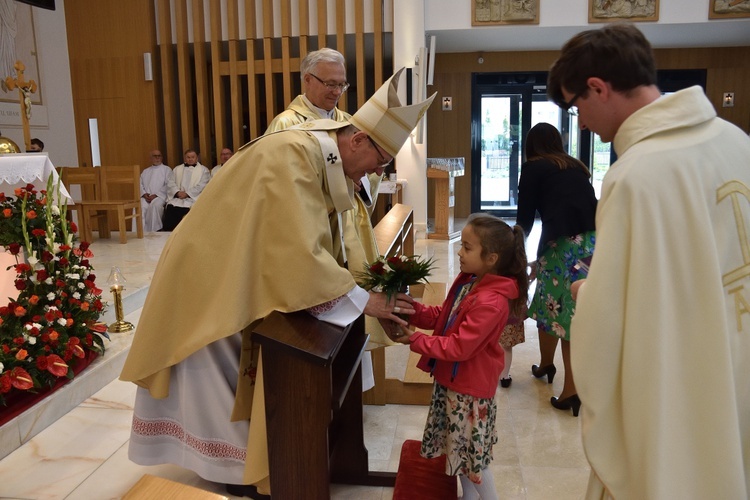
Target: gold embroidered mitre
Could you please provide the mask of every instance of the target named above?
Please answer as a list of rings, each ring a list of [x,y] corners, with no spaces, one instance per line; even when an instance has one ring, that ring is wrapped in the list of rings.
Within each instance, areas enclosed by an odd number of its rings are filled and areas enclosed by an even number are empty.
[[[350,118],[349,122],[360,130],[365,131],[379,145],[392,156],[396,156],[410,134],[429,107],[435,97],[436,93],[422,102],[406,106],[402,106],[397,94],[399,77],[405,68],[401,68],[385,82],[367,102]]]

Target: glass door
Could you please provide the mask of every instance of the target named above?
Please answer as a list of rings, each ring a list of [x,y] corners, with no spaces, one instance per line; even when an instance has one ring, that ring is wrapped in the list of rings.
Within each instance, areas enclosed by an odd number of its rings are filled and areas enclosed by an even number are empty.
[[[519,93],[505,93],[501,94],[484,95],[480,98],[481,114],[479,160],[480,169],[479,184],[479,211],[493,211],[515,209],[520,163],[519,152],[521,127],[520,122],[523,95]]]
[[[567,148],[573,155],[577,155],[579,143],[577,119],[563,112],[546,98],[546,74],[480,74],[475,76],[472,104],[472,193],[471,212],[488,212],[501,217],[515,217],[517,209],[518,187],[521,165],[525,159],[523,141],[531,127],[541,122],[548,122],[560,130]]]

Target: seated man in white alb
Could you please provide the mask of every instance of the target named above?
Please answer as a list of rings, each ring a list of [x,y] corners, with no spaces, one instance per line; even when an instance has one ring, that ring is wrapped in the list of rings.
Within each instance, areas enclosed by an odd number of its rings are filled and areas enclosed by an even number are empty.
[[[198,162],[198,153],[192,149],[187,149],[184,154],[184,163],[175,167],[169,177],[167,192],[167,203],[163,219],[163,227],[160,231],[172,231],[188,212],[206,186],[210,179],[210,170]]]
[[[159,231],[162,227],[162,219],[167,199],[167,189],[169,177],[172,171],[167,165],[163,164],[163,158],[160,150],[152,150],[151,155],[152,165],[148,167],[141,173],[140,180],[140,187],[142,211],[144,231],[149,232]]]
[[[221,150],[219,160],[220,158],[220,163],[213,167],[211,171],[211,178],[213,178],[227,161],[231,158],[234,153],[230,148],[224,148]]]

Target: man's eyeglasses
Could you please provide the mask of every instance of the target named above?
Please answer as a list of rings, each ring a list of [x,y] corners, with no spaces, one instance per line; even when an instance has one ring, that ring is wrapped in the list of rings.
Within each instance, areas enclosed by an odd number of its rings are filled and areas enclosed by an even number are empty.
[[[338,90],[342,93],[346,91],[350,86],[350,84],[345,82],[346,83],[336,84],[328,83],[324,81],[314,74],[312,73],[308,73],[312,76],[322,84],[330,91]]]
[[[378,146],[372,139],[368,134],[367,138],[375,149],[379,157],[380,167],[385,168],[390,165],[393,160],[393,158],[390,159],[392,160],[386,160],[379,147]]]
[[[584,91],[575,95],[569,102],[565,102],[562,108],[567,111],[569,115],[574,116],[578,116],[578,109],[575,105],[576,100],[586,92]]]

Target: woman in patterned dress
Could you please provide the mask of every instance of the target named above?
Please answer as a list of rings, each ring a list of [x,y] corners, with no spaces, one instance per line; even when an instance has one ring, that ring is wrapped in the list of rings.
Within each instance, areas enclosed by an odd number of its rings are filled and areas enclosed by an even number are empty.
[[[541,216],[542,228],[536,263],[532,263],[532,276],[537,278],[536,289],[527,314],[537,322],[541,358],[540,365],[532,365],[532,374],[538,378],[546,377],[551,384],[557,371],[553,362],[558,340],[562,340],[562,354],[565,370],[565,378],[562,392],[559,397],[551,397],[551,405],[562,410],[572,409],[574,417],[578,415],[580,404],[570,366],[570,323],[576,307],[570,289],[572,282],[585,276],[585,270],[579,270],[578,262],[589,258],[593,254],[595,241],[595,214],[597,201],[590,180],[591,174],[585,165],[565,152],[560,134],[555,127],[547,123],[539,123],[529,131],[525,144],[526,161],[522,166],[519,187],[517,222],[529,236],[537,212]]]

